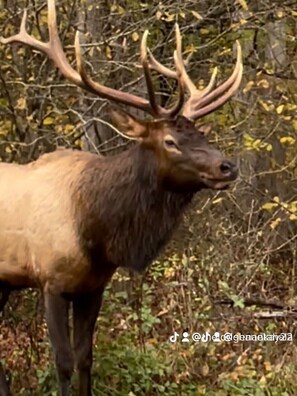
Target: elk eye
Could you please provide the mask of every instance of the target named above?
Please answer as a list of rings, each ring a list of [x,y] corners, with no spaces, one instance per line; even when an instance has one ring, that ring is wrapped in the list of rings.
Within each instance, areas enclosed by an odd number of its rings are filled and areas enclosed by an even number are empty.
[[[164,140],[166,146],[172,148],[177,148],[175,141],[169,138],[166,138],[165,141]]]

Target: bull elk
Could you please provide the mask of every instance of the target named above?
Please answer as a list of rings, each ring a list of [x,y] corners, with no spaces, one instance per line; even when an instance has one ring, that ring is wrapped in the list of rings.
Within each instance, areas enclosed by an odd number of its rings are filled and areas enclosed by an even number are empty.
[[[19,33],[8,38],[1,38],[1,44],[23,43],[46,54],[55,64],[62,74],[74,84],[103,98],[142,110],[152,116],[151,120],[139,120],[123,110],[113,112],[113,119],[119,130],[129,138],[136,140],[136,144],[122,153],[107,157],[101,157],[87,152],[65,149],[42,155],[37,161],[24,165],[0,163],[0,311],[3,309],[11,291],[18,288],[39,287],[44,295],[46,321],[55,359],[60,396],[68,395],[75,362],[79,377],[79,396],[91,396],[92,338],[105,287],[118,267],[125,267],[140,271],[150,265],[170,238],[195,193],[205,188],[220,190],[225,188],[236,179],[238,171],[236,165],[207,143],[206,136],[193,124],[196,120],[214,111],[227,102],[239,87],[242,77],[242,59],[240,46],[237,41],[237,61],[232,75],[222,84],[215,88],[215,71],[207,87],[202,90],[197,89],[187,74],[182,57],[181,33],[176,25],[176,49],[174,53],[175,70],[166,67],[157,61],[147,47],[147,30],[143,36],[141,43],[141,61],[148,92],[148,99],[106,87],[95,81],[86,73],[82,59],[78,32],[75,39],[76,69],[71,66],[64,53],[57,29],[55,0],[48,0],[48,16],[49,42],[43,43],[26,32],[26,10],[23,17]],[[178,81],[179,93],[176,103],[168,108],[161,107],[157,102],[152,83],[151,70]],[[73,355],[68,328],[70,303],[73,308]],[[10,394],[0,365],[1,394],[5,396]]]

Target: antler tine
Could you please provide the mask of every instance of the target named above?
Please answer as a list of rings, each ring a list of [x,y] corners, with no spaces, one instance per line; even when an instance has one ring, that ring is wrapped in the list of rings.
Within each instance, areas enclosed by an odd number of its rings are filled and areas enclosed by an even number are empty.
[[[165,110],[169,116],[173,118],[174,117],[178,114],[183,107],[185,99],[185,87],[183,82],[181,78],[181,70],[177,61],[176,52],[174,52],[174,57],[176,68],[177,71],[175,72],[178,83],[178,91],[179,89],[178,96],[178,101],[171,107],[167,110]]]
[[[210,82],[208,86],[205,90],[199,91],[195,86],[187,74],[182,56],[182,39],[180,31],[178,24],[175,24],[176,38],[176,50],[174,54],[174,58],[176,66],[176,69],[180,71],[180,78],[182,79],[184,87],[191,95],[200,96],[212,89],[214,82],[216,72],[215,70],[213,74]],[[154,70],[170,78],[179,79],[178,73],[177,72],[166,67],[156,60],[152,53],[149,50],[149,57],[150,55],[149,63],[149,67]]]
[[[77,32],[75,43],[75,47],[78,71],[73,68],[67,60],[58,33],[56,18],[55,0],[48,0],[48,17],[49,41],[45,43],[29,35],[26,30],[27,11],[25,10],[22,20],[19,33],[8,38],[0,37],[0,42],[4,44],[19,43],[28,45],[46,54],[55,64],[62,74],[76,85],[97,95],[110,100],[140,109],[156,117],[173,118],[182,108],[184,103],[185,89],[189,92],[190,96],[183,109],[183,115],[191,119],[196,119],[214,110],[222,105],[234,94],[240,83],[242,76],[242,70],[241,47],[237,41],[237,61],[235,69],[229,79],[219,87],[212,91],[215,82],[216,68],[213,73],[210,82],[206,88],[201,91],[197,90],[187,73],[185,67],[182,57],[182,39],[178,25],[176,23],[176,50],[174,56],[176,71],[171,70],[158,62],[147,48],[147,41],[148,31],[144,33],[141,44],[141,60],[148,90],[149,100],[140,97],[135,95],[110,88],[92,80],[87,74],[83,65],[79,41],[79,36]],[[163,108],[157,104],[151,76],[151,68],[168,77],[177,79],[179,87],[179,98],[176,104],[168,109]]]
[[[156,102],[156,99],[152,80],[151,73],[148,62],[147,51],[147,38],[149,33],[146,29],[142,37],[140,52],[141,63],[143,68],[145,78],[147,87],[150,105],[156,114],[157,116],[160,112],[160,109]]]
[[[27,44],[31,46],[33,46],[37,49],[41,51],[46,52],[48,51],[48,45],[45,43],[39,41],[29,35],[26,30],[27,10],[25,8],[21,23],[19,33],[8,38],[0,37],[0,42],[5,45],[10,44],[15,42]]]
[[[77,34],[75,43],[76,53],[76,57],[78,61],[78,72],[68,62],[61,43],[58,33],[56,18],[55,0],[48,0],[48,17],[49,41],[45,43],[29,35],[26,30],[27,11],[25,10],[22,20],[19,33],[8,38],[0,37],[0,42],[3,44],[19,43],[28,45],[46,54],[51,59],[52,59],[57,67],[64,76],[78,86],[97,95],[110,100],[140,109],[156,117],[162,116],[169,117],[172,115],[166,110],[159,107],[156,113],[156,107],[152,103],[145,99],[132,94],[106,87],[92,80],[85,71],[79,46],[79,37]],[[151,101],[153,91],[149,91]]]
[[[176,34],[176,50],[175,52],[176,62],[175,62],[179,69],[180,70],[181,78],[185,87],[189,91],[190,95],[194,94],[197,90],[195,86],[189,77],[186,71],[184,63],[182,57],[182,39],[180,31],[178,24],[175,24]]]
[[[177,79],[177,75],[176,71],[170,69],[166,67],[156,60],[156,59],[149,49],[148,48],[149,58],[149,67],[154,70],[165,76],[169,78]]]
[[[243,73],[242,57],[242,53],[240,43],[236,40],[237,50],[237,59],[235,67],[233,72],[229,79],[227,80],[213,91],[205,95],[197,100],[196,101],[194,97],[187,102],[185,106],[182,114],[186,117],[194,120],[210,113],[217,109],[227,102],[234,94],[240,85]]]
[[[85,88],[84,84],[79,74],[70,65],[64,53],[58,33],[56,19],[55,0],[48,0],[48,18],[49,38],[49,42],[45,43],[29,35],[26,30],[27,10],[25,10],[22,19],[19,33],[8,38],[0,37],[0,42],[5,45],[15,43],[25,44],[46,54],[55,64],[62,74],[76,85]]]
[[[196,94],[196,98],[201,98],[203,97],[211,91],[214,87],[218,69],[215,67],[213,71],[209,82],[207,86],[203,89],[201,91],[197,90]]]
[[[26,30],[27,10],[24,11],[19,33],[8,38],[0,37],[0,42],[5,45],[15,43],[26,44],[46,54],[51,59],[52,59],[58,68],[64,76],[79,86],[84,87],[84,85],[78,73],[70,66],[64,53],[57,29],[56,18],[55,4],[54,0],[48,0],[48,23],[50,40],[46,43],[36,39],[28,34]]]
[[[187,74],[182,56],[182,39],[179,28],[178,24],[176,24],[176,39],[177,47],[174,56],[176,67],[179,71],[180,77],[177,72],[168,68],[157,61],[153,54],[149,50],[149,67],[154,70],[164,75],[169,78],[177,79],[183,87],[183,96],[186,89],[190,93],[190,97],[187,102],[186,107],[191,108],[193,102],[203,97],[209,93],[213,88],[215,84],[215,80],[217,73],[217,68],[214,68],[210,81],[206,88],[202,90],[198,90],[193,83]]]
[[[141,61],[143,68],[147,86],[149,96],[149,100],[152,107],[158,115],[166,117],[171,118],[175,117],[183,107],[185,94],[184,90],[184,86],[180,78],[181,70],[179,66],[176,61],[177,72],[172,72],[178,81],[179,92],[179,96],[177,102],[173,106],[168,109],[163,108],[157,105],[151,76],[151,68],[152,68],[148,59],[148,52],[151,59],[152,58],[155,59],[150,51],[147,47],[147,43],[148,31],[146,30],[143,35],[141,45]],[[171,70],[159,64],[162,70],[171,72]],[[160,72],[157,67],[155,70]],[[162,72],[161,70],[161,74],[165,74]],[[159,63],[156,61],[157,65]]]
[[[149,52],[149,67],[154,70],[170,78],[181,79],[183,85],[190,95],[184,106],[182,114],[186,117],[194,120],[208,114],[216,109],[226,103],[239,87],[242,77],[243,70],[242,61],[242,53],[240,45],[238,41],[236,42],[237,46],[237,61],[232,75],[221,85],[214,90],[217,68],[214,68],[208,86],[202,90],[197,89],[187,74],[182,57],[182,39],[178,25],[176,23],[176,36],[177,48],[174,56],[175,56],[176,69],[180,71],[180,78],[177,72],[166,67],[157,61],[151,52]]]
[[[84,88],[93,93],[98,95],[103,98],[107,99],[140,109],[152,115],[156,115],[151,107],[149,102],[145,99],[132,94],[131,94],[105,86],[95,81],[90,77],[87,74],[84,67],[84,63],[82,59],[79,37],[79,33],[77,30],[75,38],[75,49],[77,66],[78,72],[84,84]]]

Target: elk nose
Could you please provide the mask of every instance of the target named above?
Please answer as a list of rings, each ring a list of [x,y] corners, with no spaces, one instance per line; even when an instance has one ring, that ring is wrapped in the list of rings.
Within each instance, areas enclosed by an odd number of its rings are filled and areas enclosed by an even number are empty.
[[[237,176],[237,168],[236,164],[231,161],[227,160],[224,160],[220,165],[220,170],[224,176],[228,176],[235,177]]]

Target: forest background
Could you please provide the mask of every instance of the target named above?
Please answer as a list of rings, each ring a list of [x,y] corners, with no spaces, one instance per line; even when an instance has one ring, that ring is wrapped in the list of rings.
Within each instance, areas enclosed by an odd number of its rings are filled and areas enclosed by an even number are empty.
[[[297,252],[297,2],[288,0],[213,0],[161,1],[57,0],[59,28],[68,59],[74,63],[74,34],[77,29],[81,30],[82,46],[89,71],[100,83],[146,96],[142,71],[139,64],[139,46],[144,29],[150,28],[149,45],[157,59],[170,67],[174,48],[174,23],[178,21],[183,36],[184,54],[190,76],[200,89],[207,85],[213,68],[218,67],[218,80],[222,81],[231,73],[235,60],[235,40],[239,39],[243,49],[244,75],[241,87],[235,97],[221,109],[202,120],[212,126],[211,141],[238,162],[241,176],[230,190],[216,193],[208,191],[199,194],[170,245],[146,273],[140,276],[122,271],[117,273],[105,294],[105,302],[97,324],[94,364],[94,394],[99,396],[136,395],[264,395],[297,395],[297,353],[296,342],[297,292],[296,288]],[[132,143],[115,134],[109,123],[108,102],[86,94],[63,79],[52,63],[43,55],[23,46],[0,46],[0,161],[26,163],[60,146],[84,149],[112,156]],[[56,383],[51,352],[43,317],[42,304],[37,291],[14,293],[1,320],[1,351],[15,395],[55,395]],[[47,40],[47,10],[45,0],[1,0],[0,5],[0,33],[5,37],[17,32],[24,8],[28,9],[28,30],[37,37]],[[169,337],[175,332],[227,332],[247,334],[293,333],[293,342],[183,343],[169,343]],[[176,95],[176,83],[156,75],[154,79],[162,104],[168,104]]]

